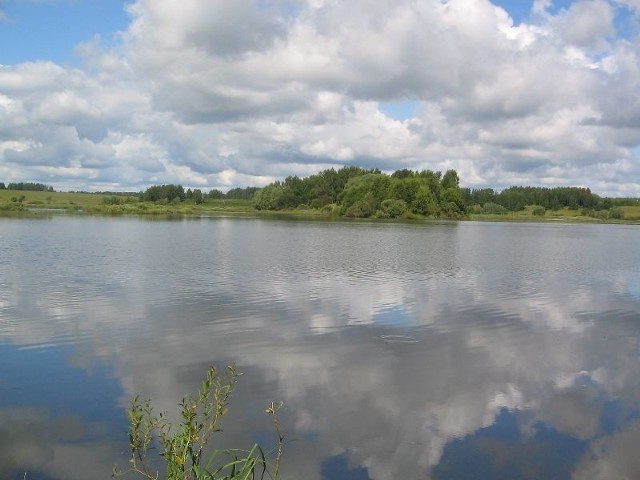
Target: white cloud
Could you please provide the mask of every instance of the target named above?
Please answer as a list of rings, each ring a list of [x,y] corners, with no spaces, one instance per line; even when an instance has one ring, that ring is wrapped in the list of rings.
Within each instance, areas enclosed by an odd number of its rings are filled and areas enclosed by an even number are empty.
[[[571,43],[581,46],[589,47],[596,45],[605,38],[615,33],[614,23],[614,13],[611,4],[604,0],[580,0],[572,4],[567,11],[560,14],[557,20],[558,24],[557,28],[561,36]]]
[[[614,168],[625,163],[638,164],[631,150],[640,143],[640,118],[637,98],[640,46],[636,37],[618,38],[613,23],[621,11],[605,0],[580,0],[553,14],[550,1],[534,2],[531,22],[515,26],[505,11],[486,0],[435,2],[385,1],[275,2],[267,5],[251,0],[232,2],[193,0],[182,2],[139,0],[126,7],[132,19],[118,46],[106,49],[98,36],[77,47],[85,67],[73,70],[48,62],[0,66],[0,141],[49,146],[47,151],[18,157],[7,148],[0,156],[1,169],[13,179],[40,180],[31,166],[56,166],[68,158],[76,158],[80,169],[89,158],[105,163],[82,188],[100,180],[124,187],[151,184],[155,178],[190,180],[203,187],[218,187],[222,177],[248,180],[251,185],[289,174],[309,174],[331,165],[350,163],[385,168],[461,168],[462,183],[501,187],[515,180],[527,184],[572,184],[603,185],[596,170],[584,170],[584,164]],[[385,116],[377,105],[393,102],[415,102],[417,117],[400,123]],[[611,181],[600,194],[640,194],[640,185],[635,178],[619,188]],[[124,154],[121,141],[145,137],[150,146],[142,155]],[[54,185],[64,186],[62,176]]]

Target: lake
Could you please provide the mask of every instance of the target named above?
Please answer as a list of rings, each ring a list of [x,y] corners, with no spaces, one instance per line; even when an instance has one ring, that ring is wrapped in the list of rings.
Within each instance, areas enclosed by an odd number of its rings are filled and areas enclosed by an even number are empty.
[[[152,399],[157,410],[175,413],[182,396],[196,390],[208,366],[235,364],[241,373],[218,446],[247,448],[255,441],[272,447],[276,436],[264,410],[270,401],[285,401],[279,415],[286,441],[280,479],[605,479],[640,478],[640,227],[619,225],[446,222],[421,223],[313,222],[223,218],[158,221],[123,218],[57,216],[43,220],[0,219],[0,479],[109,479],[114,465],[128,466],[127,406],[134,395]]]

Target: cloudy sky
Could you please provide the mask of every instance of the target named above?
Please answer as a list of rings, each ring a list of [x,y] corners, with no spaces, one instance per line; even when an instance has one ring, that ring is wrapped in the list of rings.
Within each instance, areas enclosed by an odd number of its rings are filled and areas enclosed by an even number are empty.
[[[456,168],[464,186],[503,188],[514,184],[587,186],[600,195],[640,197],[640,0],[151,0],[0,0],[0,181],[39,181],[63,190],[140,190],[152,184],[175,183],[202,189],[260,186],[288,175],[306,176],[327,168],[353,164],[391,172],[399,168],[443,170]]]

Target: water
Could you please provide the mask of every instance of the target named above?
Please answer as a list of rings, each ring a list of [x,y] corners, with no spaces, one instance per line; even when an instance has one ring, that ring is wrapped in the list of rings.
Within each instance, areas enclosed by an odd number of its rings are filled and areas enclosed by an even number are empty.
[[[56,217],[45,220],[0,219],[0,479],[37,479],[109,479],[113,465],[127,466],[128,450],[126,407],[133,394],[152,399],[158,410],[173,412],[184,394],[194,391],[208,366],[234,363],[242,373],[224,428],[223,446],[273,445],[274,434],[263,408],[272,400],[285,400],[280,417],[287,441],[281,479],[468,479],[474,478],[615,479],[640,477],[640,260],[640,228],[633,226],[593,225],[461,223],[406,224],[294,222],[247,219],[208,219],[177,221]]]

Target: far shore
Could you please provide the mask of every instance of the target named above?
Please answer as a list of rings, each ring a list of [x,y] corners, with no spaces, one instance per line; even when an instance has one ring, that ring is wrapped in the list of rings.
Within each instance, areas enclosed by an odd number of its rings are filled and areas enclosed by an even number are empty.
[[[111,202],[112,196],[105,194],[74,192],[15,191],[3,190],[0,194],[0,216],[5,217],[36,218],[63,214],[68,215],[125,216],[158,218],[215,217],[225,216],[309,220],[353,220],[336,214],[327,209],[302,208],[290,210],[267,211],[254,209],[251,200],[225,199],[207,199],[200,204],[187,200],[180,202],[142,202],[135,196],[117,195],[118,203]],[[367,218],[358,220],[384,222],[407,222],[449,220],[460,221],[515,222],[549,222],[607,224],[640,224],[640,207],[624,207],[624,219],[604,219],[583,215],[580,210],[562,209],[556,211],[548,210],[542,215],[535,215],[531,206],[521,211],[502,214],[476,214],[470,213],[461,218],[452,219],[412,216],[390,220],[386,219]]]

